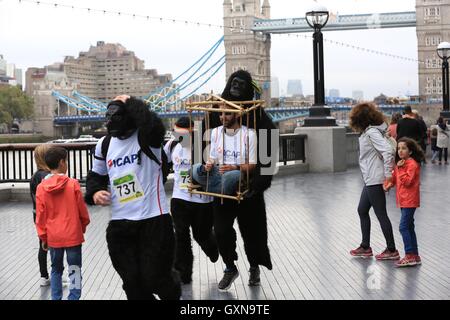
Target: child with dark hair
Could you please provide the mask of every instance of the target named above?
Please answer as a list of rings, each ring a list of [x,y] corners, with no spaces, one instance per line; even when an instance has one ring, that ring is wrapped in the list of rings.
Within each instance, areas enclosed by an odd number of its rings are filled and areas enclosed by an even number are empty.
[[[397,154],[396,159],[397,163],[394,169],[392,183],[385,185],[385,190],[389,190],[391,187],[396,186],[396,193],[397,205],[401,210],[401,219],[399,229],[403,239],[405,250],[405,257],[400,260],[396,263],[397,267],[413,266],[421,264],[421,259],[418,253],[418,249],[414,223],[414,214],[416,210],[420,205],[420,164],[424,158],[424,154],[418,143],[412,139],[404,137],[398,140]]]
[[[62,276],[64,268],[63,262],[64,252],[66,253],[71,283],[68,300],[78,300],[81,295],[81,267],[82,255],[81,244],[85,241],[83,236],[90,221],[89,216],[78,181],[67,176],[67,150],[61,147],[52,147],[45,152],[45,161],[51,173],[38,185],[36,196],[36,228],[44,250],[49,249],[52,263],[51,278],[51,295],[53,300],[62,300]]]

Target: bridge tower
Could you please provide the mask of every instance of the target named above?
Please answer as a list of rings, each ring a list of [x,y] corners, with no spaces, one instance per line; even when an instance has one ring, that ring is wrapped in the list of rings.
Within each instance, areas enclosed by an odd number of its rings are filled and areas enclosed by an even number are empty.
[[[271,42],[270,35],[251,31],[254,20],[259,18],[270,19],[270,7],[269,0],[264,0],[261,7],[261,0],[224,0],[223,4],[224,16],[224,40],[226,56],[226,79],[234,72],[240,69],[246,70],[250,72],[252,76],[259,84],[263,90],[262,98],[270,104],[270,54]]]
[[[436,49],[440,42],[445,41],[450,42],[450,0],[416,0],[416,14],[417,24],[416,28],[418,43],[418,59],[426,64],[419,63],[419,95],[426,100],[433,99],[442,99],[442,62],[436,53]]]

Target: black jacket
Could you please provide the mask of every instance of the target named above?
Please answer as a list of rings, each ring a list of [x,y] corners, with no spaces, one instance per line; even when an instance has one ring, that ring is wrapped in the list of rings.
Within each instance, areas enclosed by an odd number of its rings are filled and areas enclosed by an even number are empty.
[[[397,126],[397,140],[403,137],[407,137],[413,139],[420,144],[420,143],[422,139],[422,127],[418,120],[410,118],[403,118],[398,121]]]
[[[34,222],[36,217],[35,213],[36,207],[36,194],[37,188],[38,186],[41,182],[50,172],[42,170],[39,170],[35,172],[31,178],[30,183],[30,193],[32,200],[33,206],[33,210]]]

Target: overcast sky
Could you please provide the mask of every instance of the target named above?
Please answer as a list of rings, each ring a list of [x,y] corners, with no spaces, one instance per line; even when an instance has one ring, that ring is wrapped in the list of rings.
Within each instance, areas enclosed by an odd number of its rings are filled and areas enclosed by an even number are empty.
[[[0,52],[9,63],[14,63],[25,71],[30,66],[40,67],[63,60],[66,55],[78,56],[79,51],[86,51],[99,40],[123,45],[145,61],[146,68],[155,68],[161,73],[171,73],[176,76],[186,69],[219,39],[223,33],[219,28],[187,25],[180,23],[148,21],[142,19],[76,10],[39,5],[17,0],[0,0]],[[418,94],[418,67],[416,62],[404,61],[325,43],[325,80],[327,89],[336,88],[345,96],[351,96],[352,90],[363,90],[367,99],[382,93],[390,95]],[[222,0],[77,0],[46,0],[45,2],[73,5],[77,7],[126,12],[165,18],[171,18],[215,24],[223,24]],[[280,79],[280,89],[285,92],[288,79],[302,79],[305,94],[313,93],[312,40],[281,35],[272,35],[271,73]],[[411,58],[417,59],[417,41],[415,28],[356,31],[324,32],[324,38]],[[415,0],[323,0],[319,1],[331,11],[340,14],[415,11]],[[303,17],[306,10],[311,4],[311,0],[271,0],[271,18]],[[220,92],[224,86],[225,74],[223,70],[201,90]]]

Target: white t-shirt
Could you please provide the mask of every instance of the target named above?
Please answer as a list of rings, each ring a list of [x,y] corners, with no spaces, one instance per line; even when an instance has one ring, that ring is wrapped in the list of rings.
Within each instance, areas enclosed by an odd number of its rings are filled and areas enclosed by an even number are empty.
[[[212,197],[207,196],[203,195],[193,194],[189,193],[187,188],[188,182],[188,172],[191,168],[191,154],[188,148],[184,148],[179,142],[170,152],[170,147],[172,143],[175,143],[174,140],[171,140],[165,144],[164,151],[166,152],[169,162],[172,162],[173,166],[174,176],[174,182],[173,193],[172,198],[180,199],[191,202],[200,203],[208,203],[212,201]]]
[[[106,157],[106,161],[95,159],[92,170],[101,175],[108,175],[110,180],[111,196],[112,220],[141,220],[169,213],[166,197],[163,185],[162,171],[159,165],[148,157],[144,152],[141,152],[141,165],[138,164],[138,152],[140,148],[137,137],[137,130],[132,136],[124,140],[112,137],[110,143]],[[101,147],[104,137],[97,142],[95,153],[96,157],[102,157]],[[161,148],[150,148],[157,158],[161,159]]]
[[[234,130],[226,129],[224,134],[224,127],[220,126],[212,130],[211,137],[210,154],[210,158],[214,159],[216,164],[224,164],[239,165],[247,163],[252,164],[257,164],[257,140],[255,132],[253,129],[249,129],[245,126],[243,126],[239,129]]]

